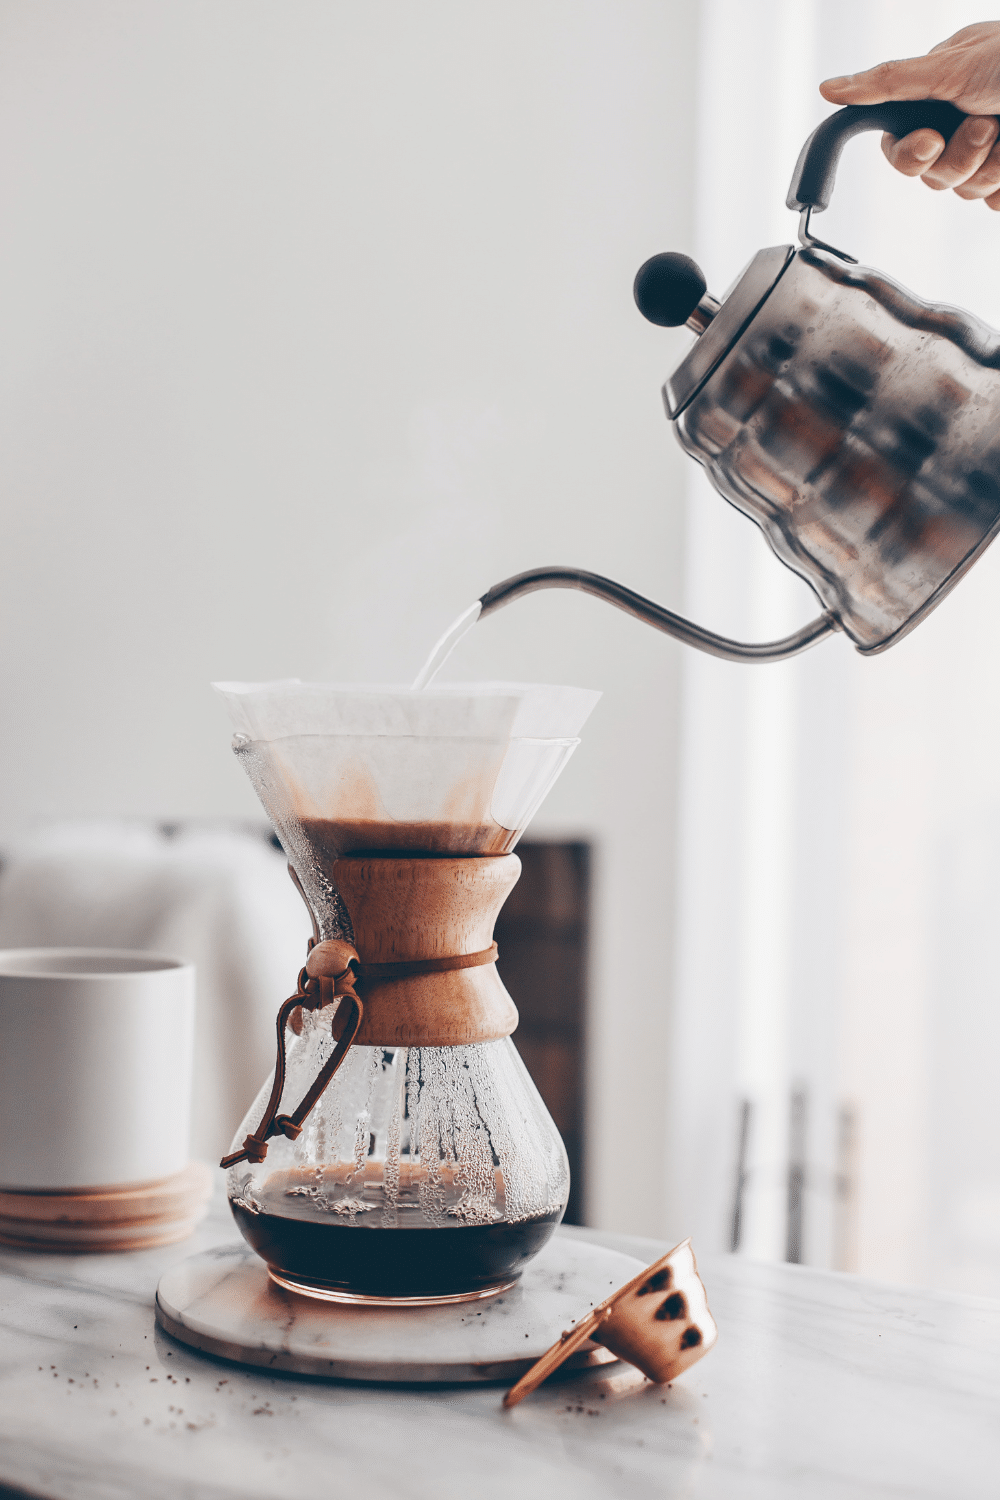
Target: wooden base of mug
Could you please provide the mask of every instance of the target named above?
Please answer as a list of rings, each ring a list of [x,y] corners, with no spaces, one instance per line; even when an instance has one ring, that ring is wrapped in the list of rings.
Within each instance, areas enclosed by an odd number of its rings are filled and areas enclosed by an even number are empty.
[[[212,1170],[204,1163],[192,1162],[179,1174],[150,1183],[63,1191],[14,1189],[0,1190],[0,1243],[24,1249],[78,1253],[143,1249],[177,1242],[187,1237],[206,1213],[213,1180]]]
[[[145,1232],[128,1235],[123,1229],[114,1234],[106,1231],[92,1238],[54,1238],[48,1235],[40,1238],[12,1234],[2,1227],[4,1221],[0,1220],[0,1244],[8,1248],[47,1254],[105,1254],[131,1252],[163,1247],[183,1241],[191,1235],[204,1214],[191,1219],[180,1221],[168,1226],[158,1225]]]

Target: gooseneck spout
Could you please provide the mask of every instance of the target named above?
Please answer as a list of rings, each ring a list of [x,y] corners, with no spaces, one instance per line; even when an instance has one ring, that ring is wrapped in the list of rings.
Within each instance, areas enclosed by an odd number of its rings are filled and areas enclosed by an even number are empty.
[[[649,625],[706,653],[728,661],[744,663],[776,662],[796,656],[841,627],[830,613],[823,613],[796,632],[778,640],[761,643],[739,642],[711,632],[620,584],[598,574],[568,567],[553,566],[533,569],[510,577],[494,586],[481,597],[478,619],[482,619],[526,594],[553,588],[578,590],[604,600]]]

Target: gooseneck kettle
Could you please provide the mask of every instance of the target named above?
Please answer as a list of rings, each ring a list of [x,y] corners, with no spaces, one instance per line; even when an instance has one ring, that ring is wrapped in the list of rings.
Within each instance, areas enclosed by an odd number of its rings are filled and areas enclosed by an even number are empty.
[[[811,586],[823,609],[816,619],[783,641],[743,644],[714,634],[600,575],[563,567],[538,568],[498,583],[479,600],[479,619],[532,590],[556,587],[581,589],[710,654],[736,661],[777,661],[797,654],[838,629],[865,655],[882,652],[912,630],[956,584],[1000,530],[1000,335],[968,312],[921,301],[888,277],[814,237],[810,219],[829,205],[842,146],[857,133],[880,129],[899,136],[928,125],[948,139],[966,116],[946,102],[926,100],[841,109],[822,122],[805,143],[794,171],[786,205],[800,214],[799,243],[759,250],[721,302],[707,294],[705,278],[692,260],[680,254],[658,254],[641,267],[633,288],[640,311],[655,324],[691,327],[698,339],[662,388],[666,409],[682,447],[703,466],[719,493],[760,527],[777,557]]]

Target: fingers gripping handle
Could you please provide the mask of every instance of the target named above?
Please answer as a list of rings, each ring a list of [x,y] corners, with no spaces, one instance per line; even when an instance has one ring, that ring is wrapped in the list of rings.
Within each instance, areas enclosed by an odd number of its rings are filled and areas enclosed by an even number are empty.
[[[869,131],[886,131],[898,138],[920,128],[931,128],[939,132],[947,143],[967,116],[950,103],[932,99],[910,101],[892,101],[869,106],[848,106],[832,114],[817,127],[804,144],[795,167],[786,202],[788,209],[799,211],[811,209],[816,213],[825,210],[831,201],[840,156],[845,144],[856,135]]]

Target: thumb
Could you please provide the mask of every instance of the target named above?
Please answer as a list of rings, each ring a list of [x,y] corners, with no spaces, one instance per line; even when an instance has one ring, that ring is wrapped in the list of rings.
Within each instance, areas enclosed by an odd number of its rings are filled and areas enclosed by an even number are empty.
[[[867,71],[826,80],[820,86],[821,96],[833,103],[864,105],[900,100],[912,100],[945,96],[938,92],[946,82],[945,70],[939,57],[928,55],[909,59],[884,62]]]

